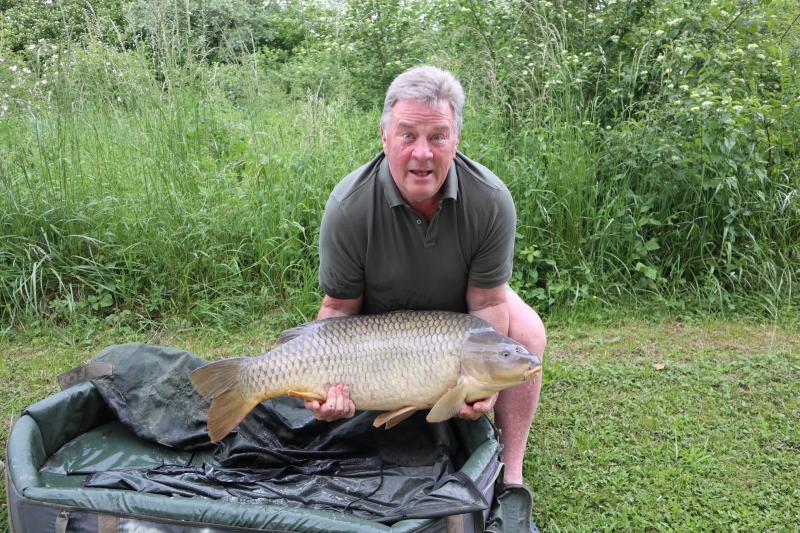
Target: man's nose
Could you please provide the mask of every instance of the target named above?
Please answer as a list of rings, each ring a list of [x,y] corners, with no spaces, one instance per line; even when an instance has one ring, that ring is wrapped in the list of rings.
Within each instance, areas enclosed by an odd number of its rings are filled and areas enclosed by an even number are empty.
[[[432,158],[432,153],[428,139],[421,137],[415,142],[413,147],[412,156],[416,159],[420,160],[424,160]]]

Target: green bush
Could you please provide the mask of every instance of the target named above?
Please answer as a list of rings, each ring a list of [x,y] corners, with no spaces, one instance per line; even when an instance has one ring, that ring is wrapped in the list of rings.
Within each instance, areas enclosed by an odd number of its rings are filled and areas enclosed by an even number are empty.
[[[91,3],[83,0],[60,0],[56,1],[32,0],[9,1],[3,0],[0,4],[0,46],[7,51],[20,51],[47,41],[51,43],[65,42],[95,37],[115,42],[122,25],[122,0],[99,0]]]

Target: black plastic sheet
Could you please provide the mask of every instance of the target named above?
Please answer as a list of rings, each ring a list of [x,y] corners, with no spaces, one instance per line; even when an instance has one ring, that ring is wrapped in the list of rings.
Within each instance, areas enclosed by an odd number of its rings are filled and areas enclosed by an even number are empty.
[[[208,402],[193,389],[187,374],[206,363],[202,358],[184,351],[136,343],[109,347],[92,360],[112,363],[114,374],[92,380],[115,415],[140,438],[206,456],[213,450],[213,459],[201,464],[157,465],[153,467],[100,470],[91,472],[83,483],[85,487],[122,489],[169,495],[251,503],[269,503],[285,506],[339,512],[387,524],[406,518],[428,518],[479,511],[489,506],[471,478],[456,473],[483,442],[496,439],[496,431],[486,418],[473,422],[455,419],[431,425],[423,419],[426,413],[421,411],[388,431],[371,426],[377,412],[358,412],[354,418],[330,423],[317,421],[297,398],[281,398],[262,403],[242,421],[239,428],[216,445],[211,445],[205,427]]]

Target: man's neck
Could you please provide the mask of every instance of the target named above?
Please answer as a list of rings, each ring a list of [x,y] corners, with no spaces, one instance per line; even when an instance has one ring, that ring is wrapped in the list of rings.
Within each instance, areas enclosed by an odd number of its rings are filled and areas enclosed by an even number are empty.
[[[435,196],[427,200],[420,202],[409,202],[409,206],[422,216],[427,221],[425,222],[430,223],[433,217],[439,208],[440,201],[443,195],[443,193],[440,189]]]

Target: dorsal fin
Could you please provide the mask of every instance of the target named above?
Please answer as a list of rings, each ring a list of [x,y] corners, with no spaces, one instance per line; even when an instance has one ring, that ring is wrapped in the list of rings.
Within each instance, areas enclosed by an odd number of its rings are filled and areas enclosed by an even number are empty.
[[[277,343],[279,344],[283,344],[299,337],[305,336],[316,330],[324,321],[314,321],[292,328],[283,331],[279,336]]]

